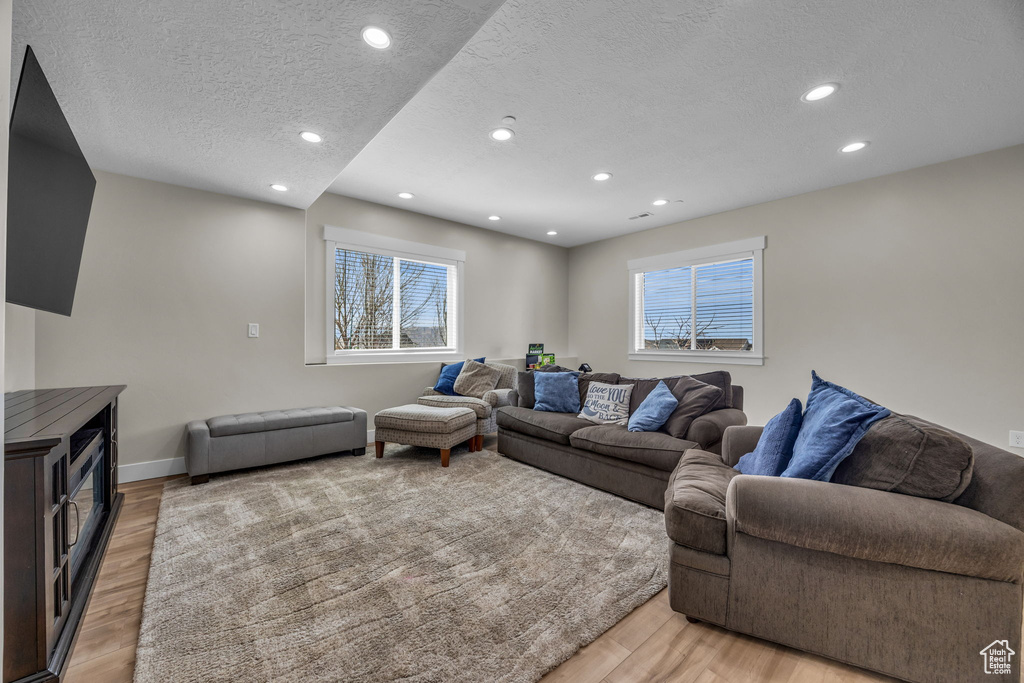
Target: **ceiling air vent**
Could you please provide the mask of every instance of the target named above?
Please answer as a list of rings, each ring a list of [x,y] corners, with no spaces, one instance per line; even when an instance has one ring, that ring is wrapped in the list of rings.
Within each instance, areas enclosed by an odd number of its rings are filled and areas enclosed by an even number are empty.
[[[651,212],[644,212],[628,218],[630,219],[628,220],[634,220],[649,217],[653,215]]]

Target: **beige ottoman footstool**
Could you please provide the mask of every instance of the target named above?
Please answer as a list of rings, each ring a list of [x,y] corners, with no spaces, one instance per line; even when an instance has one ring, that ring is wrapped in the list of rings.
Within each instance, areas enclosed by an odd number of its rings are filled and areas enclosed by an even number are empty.
[[[453,447],[463,442],[470,441],[470,452],[478,451],[476,435],[476,414],[472,409],[460,407],[446,408],[410,404],[380,411],[374,418],[376,458],[382,458],[385,442],[440,449],[442,467],[448,467],[450,452]]]

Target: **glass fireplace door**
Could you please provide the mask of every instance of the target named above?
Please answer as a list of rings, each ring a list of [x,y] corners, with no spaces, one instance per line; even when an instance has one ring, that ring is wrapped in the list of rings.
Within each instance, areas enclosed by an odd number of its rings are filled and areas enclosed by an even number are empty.
[[[105,483],[103,461],[103,449],[99,449],[80,469],[77,476],[72,477],[78,482],[71,485],[72,493],[70,498],[68,527],[71,556],[72,582],[74,581],[83,559],[87,555],[103,516]]]

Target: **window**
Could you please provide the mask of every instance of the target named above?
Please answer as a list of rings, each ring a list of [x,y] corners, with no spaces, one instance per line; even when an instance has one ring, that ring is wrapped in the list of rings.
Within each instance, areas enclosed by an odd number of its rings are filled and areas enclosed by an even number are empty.
[[[664,360],[753,364],[763,364],[762,340],[761,267],[765,238],[752,239],[629,261],[631,297],[629,357],[634,360]]]
[[[327,363],[337,363],[447,360],[461,357],[460,290],[464,252],[325,225],[324,234],[327,256]]]

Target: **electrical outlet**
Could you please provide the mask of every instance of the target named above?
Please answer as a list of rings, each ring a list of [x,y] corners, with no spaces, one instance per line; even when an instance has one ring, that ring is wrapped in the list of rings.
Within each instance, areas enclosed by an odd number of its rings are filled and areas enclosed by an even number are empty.
[[[1011,430],[1009,433],[1009,443],[1010,447],[1020,448],[1024,448],[1024,431],[1015,431]]]
[[[259,338],[259,323],[248,323],[248,338]]]

